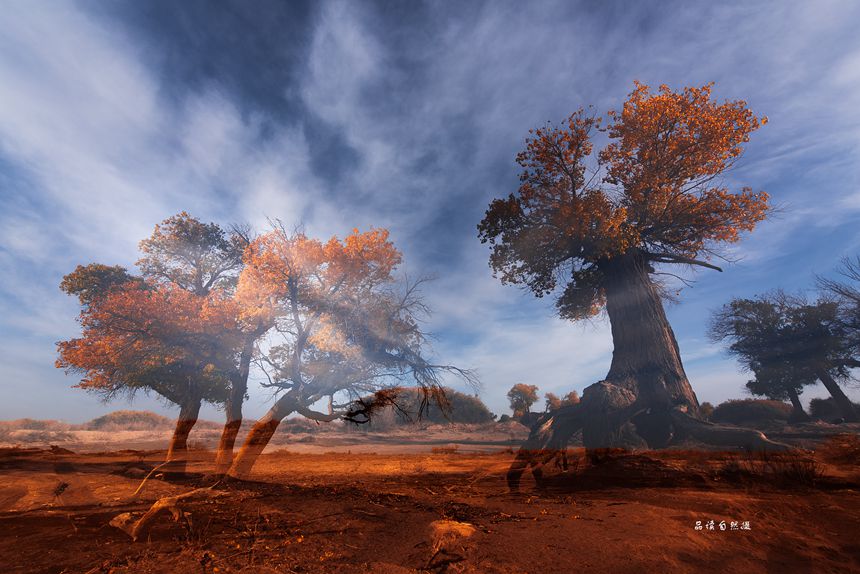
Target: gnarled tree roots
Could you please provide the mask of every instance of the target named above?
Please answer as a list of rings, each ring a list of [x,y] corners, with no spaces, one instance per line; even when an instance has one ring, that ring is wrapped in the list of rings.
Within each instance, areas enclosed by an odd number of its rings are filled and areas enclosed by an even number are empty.
[[[751,451],[786,451],[794,448],[789,445],[771,440],[758,430],[715,424],[701,420],[686,411],[685,407],[648,405],[641,397],[637,397],[629,390],[602,380],[586,389],[581,403],[565,407],[551,413],[538,422],[518,452],[507,473],[508,488],[514,492],[518,491],[522,474],[529,467],[537,482],[541,484],[544,467],[554,459],[567,469],[566,446],[577,431],[582,431],[584,444],[593,462],[608,449],[664,448],[690,438],[709,445],[731,448],[741,448]]]

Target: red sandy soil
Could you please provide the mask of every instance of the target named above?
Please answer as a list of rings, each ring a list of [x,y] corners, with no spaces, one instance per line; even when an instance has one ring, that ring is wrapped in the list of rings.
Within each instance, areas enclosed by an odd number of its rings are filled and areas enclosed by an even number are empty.
[[[521,495],[508,492],[504,475],[513,457],[510,449],[493,453],[441,452],[369,454],[272,452],[261,457],[252,481],[224,481],[213,488],[226,494],[214,499],[183,503],[184,518],[176,522],[164,513],[144,541],[135,542],[109,522],[122,512],[143,513],[157,498],[187,492],[206,483],[205,473],[211,468],[212,452],[196,451],[189,478],[180,481],[150,480],[137,500],[131,496],[146,473],[163,458],[163,452],[68,453],[58,449],[0,449],[0,572],[43,573],[343,573],[470,572],[474,573],[661,572],[860,572],[860,462],[857,438],[847,434],[816,451],[814,462],[821,476],[809,478],[810,460],[797,457],[768,463],[738,454],[671,451],[633,455],[590,466],[579,449],[571,451],[568,471],[549,465],[547,488],[540,489],[526,473]],[[715,530],[695,530],[695,522],[715,520]],[[751,530],[731,530],[731,521],[749,521]]]

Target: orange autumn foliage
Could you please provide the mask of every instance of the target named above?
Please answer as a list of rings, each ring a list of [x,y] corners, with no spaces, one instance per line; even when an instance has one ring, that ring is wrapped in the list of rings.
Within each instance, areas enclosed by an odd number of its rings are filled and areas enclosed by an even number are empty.
[[[181,402],[189,392],[205,400],[220,402],[224,400],[228,373],[232,366],[232,359],[241,334],[237,320],[238,313],[234,302],[216,289],[206,296],[195,295],[173,284],[165,283],[159,284],[131,281],[114,287],[85,306],[79,318],[82,328],[82,337],[58,343],[59,358],[56,362],[57,367],[83,375],[78,387],[109,396],[124,392],[133,393],[138,390],[152,390],[175,403]]]
[[[253,241],[245,255],[245,266],[240,276],[236,294],[245,321],[251,319],[275,323],[286,340],[268,351],[268,363],[273,367],[272,380],[274,385],[284,389],[293,389],[295,398],[312,401],[346,390],[372,391],[384,384],[384,379],[431,369],[418,354],[423,338],[414,314],[422,307],[411,294],[404,295],[393,274],[402,257],[390,240],[388,230],[375,229],[365,232],[354,231],[342,240],[334,237],[325,242],[277,228]]]
[[[331,308],[336,298],[344,301],[365,289],[392,281],[391,273],[401,260],[401,254],[388,239],[388,230],[378,229],[362,233],[355,230],[342,241],[335,237],[324,243],[301,234],[288,235],[280,228],[254,239],[245,255],[245,268],[240,277],[236,297],[242,307],[244,316],[255,316],[270,321],[278,312],[283,312],[293,321],[292,309],[277,307],[289,302],[306,309],[314,308],[321,313],[325,307]]]
[[[710,98],[712,83],[696,89],[689,87],[677,94],[662,84],[657,94],[650,94],[648,86],[636,82],[636,88],[625,103],[621,112],[610,111],[609,136],[617,140],[601,151],[600,158],[607,166],[606,182],[623,187],[622,207],[629,211],[628,221],[640,244],[665,248],[677,254],[695,257],[709,241],[737,241],[739,231],[750,231],[766,215],[768,195],[763,192],[755,193],[746,186],[737,194],[713,183],[714,178],[732,165],[742,152],[742,144],[748,142],[750,133],[766,123],[766,118],[757,119],[742,100],[717,104]]]
[[[711,99],[711,84],[674,91],[663,85],[653,94],[645,84],[637,83],[620,111],[609,111],[605,128],[600,118],[581,109],[570,116],[562,126],[549,126],[530,131],[525,150],[516,157],[522,169],[518,193],[493,201],[478,228],[481,241],[491,243],[490,265],[503,282],[524,284],[540,297],[554,291],[563,277],[567,285],[556,303],[562,316],[575,319],[595,315],[606,304],[603,282],[608,260],[633,253],[647,263],[677,263],[710,266],[706,261],[717,243],[738,241],[740,232],[750,230],[768,214],[768,194],[745,188],[733,193],[716,180],[740,155],[751,133],[767,121],[756,117],[742,100],[719,103]],[[611,142],[595,154],[592,138],[597,130],[607,132]]]

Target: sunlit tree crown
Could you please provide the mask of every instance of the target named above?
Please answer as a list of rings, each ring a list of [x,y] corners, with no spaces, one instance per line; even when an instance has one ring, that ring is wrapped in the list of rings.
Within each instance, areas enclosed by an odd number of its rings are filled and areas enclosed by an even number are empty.
[[[482,241],[492,244],[490,265],[503,282],[526,285],[539,297],[553,292],[561,283],[565,287],[556,303],[562,316],[575,319],[595,315],[604,305],[603,285],[606,263],[621,255],[635,253],[645,262],[708,265],[707,260],[718,243],[738,241],[740,232],[751,230],[768,212],[768,194],[745,188],[733,193],[717,179],[740,155],[751,133],[765,123],[767,118],[757,118],[742,100],[718,103],[711,98],[711,85],[674,91],[664,85],[654,94],[646,85],[637,83],[620,111],[609,111],[605,126],[600,118],[581,108],[559,126],[548,126],[531,131],[524,150],[516,158],[522,169],[518,193],[493,201],[478,228]],[[592,139],[598,130],[606,132],[611,142],[595,154]]]

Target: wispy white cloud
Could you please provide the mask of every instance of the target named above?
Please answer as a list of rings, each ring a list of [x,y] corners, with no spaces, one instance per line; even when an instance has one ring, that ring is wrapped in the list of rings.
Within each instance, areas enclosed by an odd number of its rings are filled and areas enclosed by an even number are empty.
[[[57,290],[59,279],[78,264],[93,261],[131,265],[136,258],[136,245],[158,221],[181,210],[227,222],[245,219],[262,226],[270,216],[297,222],[311,214],[319,221],[333,215],[319,202],[302,129],[279,129],[273,136],[265,137],[267,117],[241,115],[237,106],[214,87],[204,87],[176,103],[161,96],[157,73],[125,38],[71,5],[55,6],[17,4],[0,23],[0,157],[12,171],[6,174],[0,199],[5,209],[0,216],[0,254],[6,271],[0,279],[0,307],[3,311],[4,337],[41,336],[31,342],[53,352],[53,341],[74,335],[74,304]],[[55,389],[69,386],[58,371],[47,377],[40,371],[31,373],[33,387]],[[4,373],[23,367],[5,363],[14,359],[4,355]],[[69,393],[69,404],[92,404]],[[20,408],[6,400],[7,410]],[[3,411],[0,416],[14,416],[15,412]]]
[[[744,375],[702,341],[708,312],[730,293],[800,281],[858,245],[847,239],[830,251],[821,237],[843,237],[860,210],[860,112],[849,95],[860,91],[860,43],[853,28],[860,11],[856,2],[675,4],[549,3],[429,4],[421,8],[420,25],[397,21],[371,4],[337,1],[317,5],[295,84],[271,84],[271,92],[300,101],[304,109],[287,118],[247,103],[216,78],[166,91],[163,64],[134,42],[125,28],[78,5],[13,4],[0,23],[0,263],[15,270],[0,277],[0,303],[5,331],[42,337],[49,343],[74,333],[73,306],[55,289],[60,277],[78,263],[96,260],[132,265],[138,240],[150,233],[154,223],[180,210],[226,223],[242,219],[264,228],[268,216],[303,224],[314,235],[342,234],[353,227],[386,226],[406,255],[410,275],[436,274],[426,293],[436,311],[428,327],[441,335],[435,350],[442,357],[480,370],[485,396],[498,411],[510,383],[531,380],[547,391],[579,388],[604,376],[612,350],[605,323],[585,328],[556,320],[550,301],[537,301],[492,279],[474,228],[491,198],[511,193],[518,183],[512,161],[530,127],[563,118],[581,104],[595,104],[600,112],[619,105],[635,79],[677,87],[714,80],[719,98],[746,98],[757,112],[769,115],[772,122],[753,137],[745,158],[725,183],[763,188],[788,209],[727,253],[744,259],[725,273],[707,275],[671,312],[697,391],[713,400],[735,395]],[[358,158],[333,184],[328,172],[340,172],[342,157],[314,157],[307,119],[306,114],[335,133]],[[69,381],[37,375],[35,384],[56,389]],[[807,239],[818,243],[815,262],[803,257]],[[267,61],[247,61],[264,75]]]

